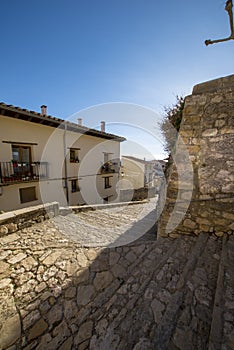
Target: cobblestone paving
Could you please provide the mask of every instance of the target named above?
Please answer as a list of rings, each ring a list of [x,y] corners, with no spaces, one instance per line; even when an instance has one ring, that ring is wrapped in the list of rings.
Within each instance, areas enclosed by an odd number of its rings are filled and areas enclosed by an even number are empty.
[[[145,350],[156,349],[160,350],[215,349],[229,350],[234,349],[234,236],[217,237],[206,234],[195,236],[182,236],[178,239],[162,238],[155,242],[155,235],[149,234],[122,246],[97,247],[87,246],[80,242],[77,231],[71,239],[50,220],[1,238],[0,267],[0,349],[15,350],[19,349],[54,350],[82,350],[86,349],[97,350]],[[124,213],[113,211],[107,219],[107,211],[90,214],[84,213],[80,216],[95,232],[92,215],[98,214],[97,230],[100,234],[104,230],[107,235],[109,231],[102,223],[110,221],[113,225],[117,220],[113,219],[116,215],[120,215],[125,223]],[[139,207],[125,208],[128,222],[133,226]]]
[[[156,213],[156,203],[157,199],[151,199],[148,203],[142,204],[127,205],[114,208],[80,212],[79,214],[71,214],[64,216],[56,216],[53,220],[58,230],[63,233],[67,237],[75,241],[84,246],[119,246],[127,244],[140,238],[155,225]]]

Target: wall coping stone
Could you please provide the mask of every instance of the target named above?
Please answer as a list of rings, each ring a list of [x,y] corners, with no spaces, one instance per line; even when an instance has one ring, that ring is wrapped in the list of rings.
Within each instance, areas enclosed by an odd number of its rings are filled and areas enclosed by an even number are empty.
[[[7,220],[15,218],[16,215],[14,211],[10,212],[7,212],[0,214],[0,225],[3,221],[4,222]]]
[[[68,214],[70,209],[71,210],[74,212],[89,211],[94,210],[98,210],[112,208],[116,208],[118,207],[131,205],[144,204],[149,202],[149,200],[142,200],[140,201],[135,201],[123,202],[104,204],[98,204],[88,205],[74,206],[70,206],[66,208],[61,208],[60,206],[60,213],[66,212],[66,210]]]
[[[232,75],[215,79],[205,82],[198,84],[193,87],[193,91],[192,94],[194,95],[208,93],[214,93],[219,92],[225,90],[233,90],[234,88],[234,74]]]
[[[15,232],[24,227],[33,225],[35,222],[42,221],[47,219],[51,216],[57,216],[59,213],[59,202],[52,202],[50,203],[42,204],[37,206],[33,206],[21,209],[13,210],[13,211],[0,214],[0,236],[2,236]]]
[[[2,221],[9,219],[14,218],[17,216],[24,215],[24,214],[36,212],[42,209],[46,210],[53,207],[59,207],[59,203],[57,202],[50,202],[52,203],[48,203],[35,206],[31,206],[26,208],[19,209],[7,212],[0,214],[0,223],[1,225]]]
[[[13,210],[13,211],[0,214],[0,236],[4,236],[17,231],[25,226],[32,226],[39,219],[43,221],[49,218],[52,213],[52,217],[59,215],[65,216],[72,213],[72,212],[76,213],[84,211],[98,210],[110,208],[114,208],[118,207],[131,205],[144,204],[149,202],[149,200],[144,200],[140,201],[123,202],[115,203],[103,204],[83,205],[79,206],[59,207],[59,202],[53,202],[25,208],[21,209]],[[10,225],[13,224],[13,226]]]

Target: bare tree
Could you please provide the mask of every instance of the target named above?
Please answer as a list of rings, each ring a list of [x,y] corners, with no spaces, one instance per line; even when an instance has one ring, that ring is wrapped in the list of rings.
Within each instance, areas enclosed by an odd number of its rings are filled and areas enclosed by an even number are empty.
[[[234,40],[234,34],[233,17],[233,10],[232,12],[233,5],[232,0],[228,0],[226,3],[225,10],[228,12],[230,24],[231,33],[229,37],[223,39],[211,40],[210,39],[205,41],[206,46],[207,45],[222,42],[230,40]]]

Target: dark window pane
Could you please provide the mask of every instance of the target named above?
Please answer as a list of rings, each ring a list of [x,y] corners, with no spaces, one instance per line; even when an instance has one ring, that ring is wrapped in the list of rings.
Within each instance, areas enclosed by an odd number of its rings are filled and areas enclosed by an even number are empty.
[[[79,187],[78,180],[76,179],[72,180],[71,181],[71,192],[78,192],[79,191]]]
[[[111,187],[110,182],[110,177],[105,177],[104,180],[104,185],[105,189],[108,188],[110,188]]]
[[[22,188],[19,190],[20,194],[20,199],[21,203],[25,203],[37,200],[36,195],[36,188],[34,187],[29,187],[27,188]]]

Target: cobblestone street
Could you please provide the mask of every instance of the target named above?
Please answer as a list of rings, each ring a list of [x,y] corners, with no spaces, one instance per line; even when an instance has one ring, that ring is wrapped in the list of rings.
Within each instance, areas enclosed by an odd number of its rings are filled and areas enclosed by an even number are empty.
[[[155,198],[143,204],[134,204],[134,202],[129,205],[128,204],[121,206],[96,210],[81,211],[77,214],[72,213],[65,216],[56,216],[53,221],[58,230],[68,238],[77,242],[82,246],[90,247],[105,246],[121,246],[132,242],[140,238],[155,225],[156,215],[156,205],[157,199]],[[156,231],[154,231],[154,237],[152,234],[150,239],[156,239]]]
[[[144,218],[151,215],[153,207],[141,204],[116,208],[84,212],[55,218],[1,237],[0,270],[0,293],[1,299],[0,320],[0,349],[73,350],[116,350],[160,350],[215,349],[230,350],[234,348],[234,317],[233,313],[234,301],[234,237],[225,235],[222,238],[203,233],[198,236],[182,236],[176,239],[166,238],[155,240],[156,234],[147,233],[135,240],[125,234],[140,225],[144,223]]]

